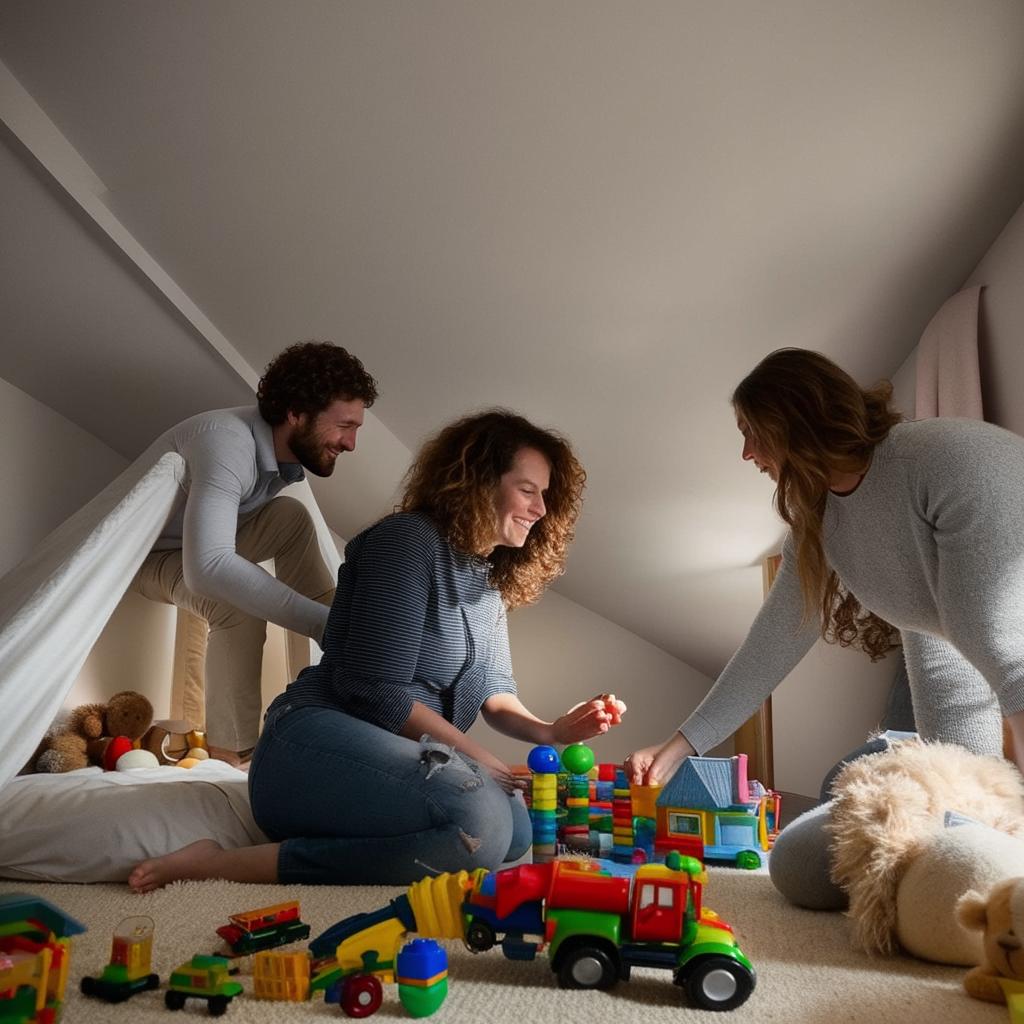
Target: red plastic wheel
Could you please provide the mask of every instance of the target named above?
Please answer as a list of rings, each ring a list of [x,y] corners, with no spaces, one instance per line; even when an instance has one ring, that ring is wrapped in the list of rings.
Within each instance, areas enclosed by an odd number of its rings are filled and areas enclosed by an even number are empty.
[[[383,998],[382,983],[373,975],[354,975],[345,980],[341,994],[340,1002],[341,1008],[346,1015],[353,1018],[364,1018],[372,1015],[380,1008]]]

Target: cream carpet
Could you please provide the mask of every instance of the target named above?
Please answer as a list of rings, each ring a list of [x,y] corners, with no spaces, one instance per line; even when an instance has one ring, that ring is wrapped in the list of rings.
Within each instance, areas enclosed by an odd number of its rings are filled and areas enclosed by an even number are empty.
[[[634,969],[632,979],[607,992],[575,992],[559,989],[544,954],[531,963],[507,961],[497,949],[477,956],[450,942],[449,996],[432,1021],[465,1024],[678,1024],[694,1021],[719,1021],[827,1024],[838,1022],[898,1022],[902,1024],[994,1024],[1007,1021],[1007,1009],[971,1000],[960,988],[963,969],[935,966],[907,958],[872,959],[850,949],[848,921],[842,915],[805,912],[788,906],[774,890],[766,873],[711,868],[704,902],[732,925],[758,973],[757,988],[746,1004],[731,1013],[717,1014],[689,1008],[667,972]],[[0,882],[0,891],[32,892],[49,900],[87,926],[88,932],[74,940],[65,1024],[128,1024],[209,1019],[203,1002],[190,1000],[175,1019],[164,1007],[162,986],[171,970],[197,952],[211,953],[218,942],[215,931],[231,914],[299,897],[303,919],[312,926],[312,937],[351,913],[378,909],[404,889],[259,886],[219,882],[185,882],[142,897],[119,885],[74,886]],[[108,959],[112,931],[123,917],[144,913],[156,920],[153,967],[161,976],[162,990],[142,993],[115,1007],[80,995],[77,987],[82,974],[98,974]],[[238,1022],[314,1021],[328,1014],[347,1020],[336,1005],[266,1002],[244,995],[231,1003],[224,1020]],[[378,1019],[408,1018],[393,986],[387,986]],[[252,977],[240,978],[248,993]]]

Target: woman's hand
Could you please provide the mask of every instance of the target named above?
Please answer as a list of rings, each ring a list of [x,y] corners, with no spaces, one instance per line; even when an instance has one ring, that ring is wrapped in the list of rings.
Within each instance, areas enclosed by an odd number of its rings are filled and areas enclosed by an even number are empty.
[[[527,786],[527,779],[517,778],[506,764],[489,752],[479,751],[474,758],[478,765],[489,774],[506,793],[511,794],[517,790],[525,790]]]
[[[636,751],[627,757],[624,762],[624,771],[633,784],[660,785],[669,780],[684,759],[697,753],[682,734],[677,731],[664,744],[649,747]]]
[[[627,711],[625,703],[611,694],[600,694],[591,699],[577,704],[552,724],[551,729],[553,742],[565,745],[583,741],[594,736],[602,734],[621,722],[622,715]]]

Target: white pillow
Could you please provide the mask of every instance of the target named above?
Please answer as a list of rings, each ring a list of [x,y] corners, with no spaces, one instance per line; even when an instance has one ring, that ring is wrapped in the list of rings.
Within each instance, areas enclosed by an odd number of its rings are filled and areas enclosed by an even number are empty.
[[[0,793],[0,877],[28,881],[63,882],[125,881],[132,868],[143,859],[168,853],[200,838],[212,838],[228,849],[268,842],[253,820],[249,804],[246,774],[220,761],[210,759],[186,770],[175,766],[108,772],[94,766],[63,774],[37,774],[15,777]]]

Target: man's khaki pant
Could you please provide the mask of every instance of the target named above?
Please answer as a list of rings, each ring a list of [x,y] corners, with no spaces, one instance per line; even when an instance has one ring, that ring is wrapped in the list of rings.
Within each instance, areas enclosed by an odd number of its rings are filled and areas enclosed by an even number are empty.
[[[263,650],[267,622],[244,613],[233,606],[194,594],[184,583],[181,550],[151,551],[135,576],[131,588],[149,599],[175,605],[201,620],[197,631],[179,617],[179,633],[176,643],[176,690],[172,703],[182,707],[180,714],[201,728],[200,712],[204,703],[207,740],[213,746],[239,751],[251,750],[258,738],[262,708],[261,683]],[[277,497],[242,522],[237,533],[236,552],[253,563],[274,559],[276,578],[299,593],[326,605],[332,602],[335,582],[321,556],[313,523],[304,505],[292,497]],[[288,668],[292,676],[309,663],[309,640],[288,632]]]

